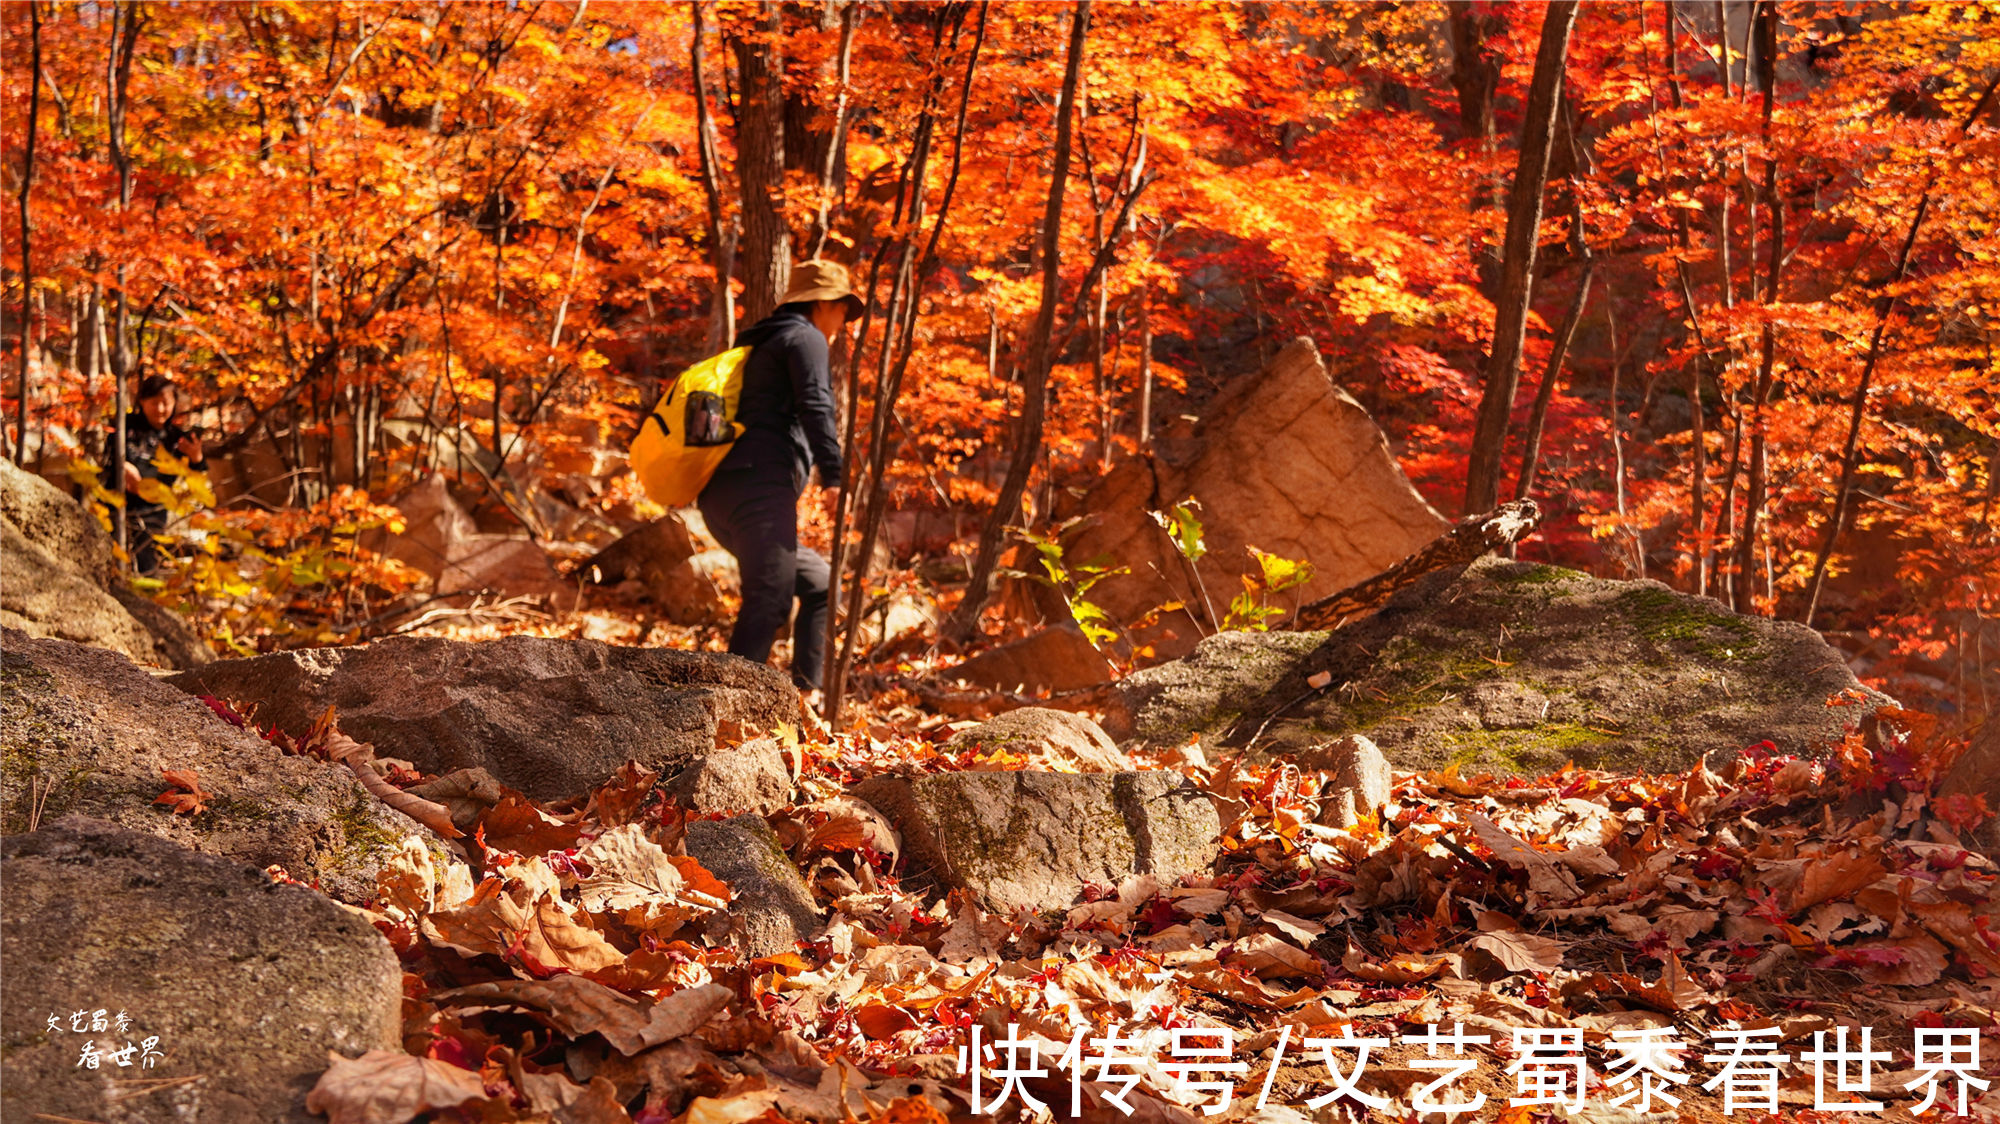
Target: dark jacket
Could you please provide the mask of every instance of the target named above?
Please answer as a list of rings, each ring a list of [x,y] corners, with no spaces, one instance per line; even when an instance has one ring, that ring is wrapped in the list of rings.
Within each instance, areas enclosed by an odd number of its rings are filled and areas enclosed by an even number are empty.
[[[163,448],[175,456],[180,456],[177,445],[192,432],[170,420],[165,426],[155,428],[142,410],[134,409],[126,414],[126,437],[125,460],[134,467],[142,478],[159,480],[171,486],[178,477],[174,473],[161,471],[153,462],[157,452]],[[116,490],[120,474],[117,464],[107,464],[101,476],[105,488]],[[107,461],[115,455],[116,427],[107,427],[104,448]],[[152,510],[159,507],[135,495],[127,500],[134,512]],[[196,459],[190,466],[198,469],[204,462]]]
[[[809,466],[817,466],[822,486],[837,486],[842,480],[842,457],[830,380],[828,343],[801,308],[787,305],[738,334],[735,345],[754,348],[743,372],[743,385],[736,416],[745,429],[716,472],[783,469],[801,487]]]

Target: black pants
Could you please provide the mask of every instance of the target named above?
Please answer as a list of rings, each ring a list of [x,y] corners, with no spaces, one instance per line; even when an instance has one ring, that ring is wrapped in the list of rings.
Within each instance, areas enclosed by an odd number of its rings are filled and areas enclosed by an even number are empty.
[[[777,632],[792,615],[794,599],[798,604],[793,640],[792,680],[803,690],[820,687],[828,613],[829,565],[816,551],[798,545],[797,504],[801,489],[786,470],[764,471],[723,466],[702,492],[697,502],[711,534],[738,562],[742,585],[742,608],[731,635],[728,651],[760,663],[768,660]]]
[[[166,508],[138,501],[135,495],[128,497],[128,512],[126,516],[127,546],[135,571],[141,575],[152,575],[159,569],[163,559],[159,545],[153,536],[164,532],[169,521],[169,514]]]

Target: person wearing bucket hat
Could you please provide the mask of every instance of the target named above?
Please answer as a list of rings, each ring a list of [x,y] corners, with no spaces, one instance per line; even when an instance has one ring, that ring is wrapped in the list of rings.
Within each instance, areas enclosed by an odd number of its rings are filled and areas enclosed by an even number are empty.
[[[742,603],[727,650],[760,663],[768,660],[778,631],[798,607],[792,635],[792,680],[804,692],[820,687],[828,609],[829,566],[822,555],[798,543],[797,506],[813,468],[830,497],[841,485],[843,466],[829,367],[830,343],[865,307],[852,290],[847,269],[834,262],[815,259],[796,264],[782,305],[737,336],[735,346],[753,348],[744,370],[736,419],[744,429],[696,501],[712,536],[737,559],[742,582]]]

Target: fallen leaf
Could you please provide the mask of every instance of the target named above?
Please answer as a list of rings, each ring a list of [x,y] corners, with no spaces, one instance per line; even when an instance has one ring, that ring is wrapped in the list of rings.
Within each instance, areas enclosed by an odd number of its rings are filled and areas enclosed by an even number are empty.
[[[1549,973],[1560,967],[1563,959],[1562,944],[1552,939],[1522,931],[1484,931],[1468,941],[1466,947],[1489,955],[1509,973]]]
[[[1310,953],[1275,935],[1259,932],[1250,935],[1234,943],[1223,952],[1220,960],[1227,965],[1252,974],[1263,980],[1290,978],[1320,979],[1326,970],[1321,962]]]
[[[480,817],[487,848],[510,851],[523,855],[539,855],[574,847],[581,833],[582,825],[551,817],[522,795],[509,793]]]
[[[562,975],[543,980],[496,980],[436,993],[433,998],[466,1010],[517,1009],[539,1012],[558,1030],[572,1037],[596,1032],[622,1054],[632,1057],[654,1046],[690,1034],[730,1002],[734,992],[718,983],[686,988],[655,1001],[634,997],[576,975]]]
[[[577,852],[576,858],[590,867],[592,874],[577,881],[579,896],[585,907],[593,911],[622,910],[649,905],[672,905],[685,882],[665,851],[645,837],[639,826],[628,824],[611,829]]]
[[[331,1124],[404,1124],[422,1113],[453,1108],[487,1096],[479,1073],[430,1058],[413,1056],[399,1051],[372,1050],[353,1060],[329,1051],[330,1067],[323,1072],[306,1098],[307,1111],[327,1114]]]
[[[162,769],[162,777],[172,788],[158,796],[152,803],[168,805],[173,814],[191,816],[206,810],[214,795],[201,789],[198,783],[195,770],[190,768],[182,770]]]

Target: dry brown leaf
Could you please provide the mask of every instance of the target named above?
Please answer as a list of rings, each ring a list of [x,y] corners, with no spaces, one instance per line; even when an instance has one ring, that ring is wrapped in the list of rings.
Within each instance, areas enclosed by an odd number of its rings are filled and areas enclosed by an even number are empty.
[[[1574,877],[1551,857],[1536,850],[1506,831],[1491,820],[1476,813],[1466,813],[1464,817],[1479,839],[1500,861],[1528,872],[1530,889],[1552,899],[1571,900],[1581,893]]]
[[[1806,862],[1797,885],[1788,900],[1787,915],[1795,915],[1819,903],[1847,897],[1875,882],[1888,872],[1880,857],[1879,842],[1875,847],[1819,855]]]
[[[639,819],[641,806],[652,791],[660,773],[633,760],[627,760],[610,779],[591,791],[585,817],[604,827],[619,826]]]
[[[1490,956],[1509,973],[1548,973],[1561,967],[1563,956],[1562,945],[1553,939],[1518,931],[1495,930],[1480,933],[1467,942],[1466,948],[1477,950]]]
[[[549,815],[520,794],[509,793],[480,817],[486,847],[532,856],[574,847],[582,830],[581,824],[568,822]]]
[[[1926,934],[1919,932],[1907,937],[1868,941],[1842,946],[1842,950],[1850,959],[1845,966],[1870,983],[1900,987],[1921,987],[1937,982],[1949,964],[1945,946]]]
[[[1233,968],[1253,974],[1261,980],[1292,978],[1320,979],[1326,970],[1321,962],[1310,953],[1273,934],[1258,932],[1231,944],[1221,955],[1222,962]]]
[[[1415,983],[1434,978],[1450,967],[1453,958],[1447,955],[1427,956],[1416,954],[1397,955],[1379,962],[1372,962],[1356,947],[1350,946],[1342,958],[1342,965],[1351,975],[1372,981],[1405,984]]]
[[[588,864],[592,873],[578,881],[579,896],[585,907],[593,911],[617,911],[646,906],[673,905],[685,882],[665,851],[645,837],[639,826],[628,824],[611,829],[577,852],[576,859]]]
[[[1985,931],[1979,927],[1969,906],[1958,902],[1918,903],[1913,902],[1908,907],[1926,929],[1954,947],[1967,959],[1982,966],[1992,975],[2000,976],[2000,957],[1985,938]]]
[[[665,1042],[692,1033],[729,1002],[734,993],[717,983],[678,990],[655,1002],[637,998],[575,975],[560,975],[544,980],[507,980],[491,981],[437,993],[434,998],[460,1007],[462,1011],[509,1008],[540,1012],[556,1029],[572,1037],[597,1032],[620,1053],[630,1057]]]
[[[331,1124],[404,1124],[422,1113],[452,1108],[487,1097],[480,1074],[434,1059],[414,1056],[398,1051],[372,1050],[354,1060],[329,1052],[330,1065],[305,1098],[308,1111],[327,1114]]]
[[[893,866],[901,847],[900,835],[880,812],[865,802],[849,796],[840,796],[806,805],[801,812],[823,814],[826,818],[809,832],[799,858],[803,860],[823,852],[860,850],[864,847],[884,857],[888,866]]]

